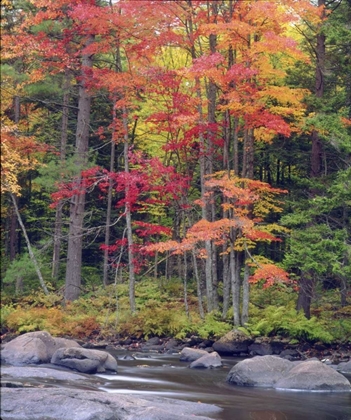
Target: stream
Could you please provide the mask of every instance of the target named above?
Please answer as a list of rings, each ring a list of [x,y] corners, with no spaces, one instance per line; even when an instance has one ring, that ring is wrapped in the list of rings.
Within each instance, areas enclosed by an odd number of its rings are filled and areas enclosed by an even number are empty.
[[[221,420],[351,420],[351,393],[345,392],[319,392],[281,391],[270,389],[243,387],[226,384],[225,379],[232,366],[242,359],[236,358],[222,358],[224,367],[215,369],[188,369],[188,363],[179,361],[179,355],[135,353],[136,360],[121,360],[121,356],[127,354],[117,351],[110,351],[118,360],[119,369],[117,375],[96,374],[99,378],[103,378],[105,382],[100,389],[110,393],[163,396],[170,398],[216,404],[224,410],[214,418]]]

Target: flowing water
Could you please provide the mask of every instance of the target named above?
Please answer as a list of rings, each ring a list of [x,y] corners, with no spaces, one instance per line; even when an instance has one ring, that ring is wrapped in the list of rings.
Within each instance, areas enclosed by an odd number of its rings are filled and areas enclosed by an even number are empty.
[[[189,369],[186,363],[179,361],[179,355],[144,354],[138,353],[135,360],[121,360],[121,352],[110,352],[119,359],[119,370],[117,375],[96,374],[106,382],[100,389],[110,393],[163,396],[170,398],[216,404],[224,410],[213,418],[221,420],[351,420],[351,392],[316,392],[284,391],[236,386],[227,384],[225,379],[231,367],[241,359],[233,358],[222,358],[224,367],[215,369]]]

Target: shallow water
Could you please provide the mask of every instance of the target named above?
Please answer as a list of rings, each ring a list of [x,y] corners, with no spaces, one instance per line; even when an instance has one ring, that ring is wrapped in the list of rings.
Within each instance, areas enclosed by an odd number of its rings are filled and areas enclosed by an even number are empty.
[[[105,380],[100,389],[111,393],[164,396],[164,397],[215,404],[224,410],[213,418],[221,420],[351,420],[351,393],[345,392],[316,392],[288,391],[234,386],[226,383],[225,379],[231,367],[241,359],[233,358],[222,358],[224,367],[215,369],[191,369],[187,368],[188,363],[180,362],[179,355],[137,354],[137,360],[120,360],[120,356],[127,353],[111,352],[118,360],[119,371],[117,375],[96,375]]]

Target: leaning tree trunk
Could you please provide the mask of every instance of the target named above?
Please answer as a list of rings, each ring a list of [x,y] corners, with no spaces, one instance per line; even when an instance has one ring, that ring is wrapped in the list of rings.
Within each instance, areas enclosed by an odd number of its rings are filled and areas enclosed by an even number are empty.
[[[83,228],[85,204],[85,193],[80,174],[75,181],[75,186],[77,193],[71,198],[69,229],[68,240],[67,261],[65,285],[65,301],[70,301],[75,300],[79,297],[81,289],[82,248],[83,240]],[[91,96],[87,88],[88,75],[86,71],[93,67],[93,63],[92,56],[83,54],[82,59],[81,83],[79,87],[79,92],[78,113],[76,135],[76,149],[75,154],[77,167],[81,170],[85,167],[88,161],[89,130],[91,102]],[[90,36],[86,42],[86,46],[90,45],[94,40],[94,36]]]
[[[14,208],[17,218],[22,230],[26,243],[30,258],[33,264],[35,269],[41,286],[45,294],[48,296],[49,292],[44,281],[40,268],[35,256],[29,239],[27,233],[25,226],[23,222],[17,205],[17,201],[15,195],[12,193],[10,193]]]

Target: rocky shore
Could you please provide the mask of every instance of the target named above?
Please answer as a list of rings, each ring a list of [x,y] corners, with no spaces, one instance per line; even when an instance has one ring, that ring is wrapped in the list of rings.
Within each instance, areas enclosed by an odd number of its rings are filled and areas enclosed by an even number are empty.
[[[343,362],[347,362],[351,360],[351,343],[342,343],[326,344],[319,342],[312,343],[308,342],[292,343],[290,339],[278,336],[272,337],[260,337],[254,338],[248,337],[240,331],[234,330],[218,340],[205,340],[198,337],[193,337],[182,340],[177,340],[173,338],[164,338],[154,337],[147,340],[143,340],[130,338],[117,340],[112,339],[108,341],[78,341],[84,348],[109,349],[123,349],[134,352],[137,351],[146,352],[169,353],[179,353],[183,348],[188,347],[201,349],[211,352],[215,351],[222,356],[230,356],[247,358],[259,355],[276,355],[291,361],[298,360],[306,360],[312,358],[317,358],[327,364],[336,365]]]
[[[99,373],[118,374],[118,360],[112,356],[114,350],[128,350],[127,358],[142,353],[162,353],[179,354],[179,360],[187,363],[189,369],[214,369],[222,367],[221,356],[236,356],[242,358],[223,379],[230,384],[242,386],[252,386],[288,389],[350,392],[350,383],[342,373],[351,375],[350,345],[346,344],[326,346],[316,342],[313,347],[302,344],[294,344],[281,337],[251,339],[240,331],[233,330],[218,341],[204,340],[194,337],[183,341],[156,337],[144,340],[78,341],[66,338],[57,338],[44,331],[23,334],[3,344],[1,352],[2,369],[1,374],[1,419],[32,420],[135,420],[181,420],[189,417],[201,420],[209,419],[221,409],[213,405],[171,400],[166,398],[142,397],[106,394],[100,390],[99,378],[90,374]]]

